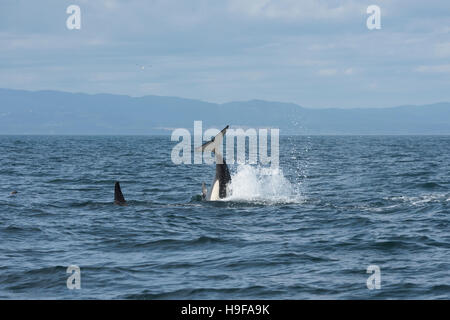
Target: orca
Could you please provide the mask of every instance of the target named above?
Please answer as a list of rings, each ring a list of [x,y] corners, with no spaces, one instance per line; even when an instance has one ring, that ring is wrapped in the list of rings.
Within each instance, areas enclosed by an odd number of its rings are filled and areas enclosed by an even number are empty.
[[[126,206],[127,204],[125,199],[123,195],[121,189],[120,184],[121,183],[117,182],[115,184],[114,202],[114,204],[121,206]]]
[[[208,142],[197,148],[196,151],[203,152],[204,150],[214,152],[215,156],[216,165],[215,176],[210,188],[209,193],[203,181],[202,185],[202,199],[208,201],[214,201],[222,199],[227,197],[227,187],[231,181],[231,178],[228,167],[223,157],[219,148],[222,144],[223,138],[229,126],[227,125],[223,130]]]

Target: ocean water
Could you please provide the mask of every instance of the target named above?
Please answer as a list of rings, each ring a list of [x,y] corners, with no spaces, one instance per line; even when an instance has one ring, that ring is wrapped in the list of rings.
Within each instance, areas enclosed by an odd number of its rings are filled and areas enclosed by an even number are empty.
[[[233,195],[221,202],[203,202],[200,198],[202,181],[210,183],[214,175],[214,165],[174,165],[169,159],[174,142],[168,137],[110,136],[106,137],[70,136],[0,136],[0,299],[321,299],[450,299],[450,136],[314,136],[280,137],[280,170],[250,165],[231,165]],[[81,271],[81,289],[69,290],[66,285],[68,265],[78,265]],[[369,264],[380,267],[380,289],[369,290],[366,285]],[[129,206],[123,207],[113,205],[114,183],[120,181]]]

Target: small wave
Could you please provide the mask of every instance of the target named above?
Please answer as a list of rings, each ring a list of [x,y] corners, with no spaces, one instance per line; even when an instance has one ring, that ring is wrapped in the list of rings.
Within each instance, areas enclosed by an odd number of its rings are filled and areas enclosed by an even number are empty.
[[[122,299],[147,300],[148,299],[207,299],[223,297],[225,295],[233,295],[241,297],[242,296],[246,297],[250,296],[252,297],[256,295],[259,296],[274,294],[275,290],[264,286],[256,285],[251,285],[253,286],[239,287],[211,288],[189,288],[157,293],[158,292],[153,293],[145,289],[142,293],[130,294],[119,297]]]
[[[66,207],[73,208],[77,208],[96,207],[100,207],[112,205],[115,203],[113,201],[109,202],[91,201],[93,200],[81,201],[76,201],[71,199],[69,200],[58,201],[56,202],[47,204],[47,206],[51,207],[60,208],[68,208]]]
[[[194,246],[199,245],[221,243],[225,243],[230,240],[224,239],[205,236],[201,236],[194,239],[163,239],[136,244],[135,243],[134,247],[152,247],[165,248],[172,247],[185,248],[185,246]]]
[[[418,177],[427,176],[433,174],[433,172],[431,171],[415,171],[411,172],[404,172],[396,174],[395,176],[402,177]]]
[[[437,285],[435,285],[431,288],[430,292],[431,291],[434,293],[449,293],[450,291],[450,285],[446,284],[441,284]]]
[[[437,183],[433,182],[428,182],[426,183],[422,183],[417,185],[417,187],[425,189],[441,189],[445,188],[441,185]]]
[[[403,250],[401,249],[410,250],[417,250],[422,249],[426,246],[425,245],[419,242],[415,242],[410,240],[391,239],[389,240],[385,240],[374,242],[375,243],[369,245],[369,247],[379,250]]]
[[[238,167],[236,173],[232,175],[232,179],[229,188],[229,195],[224,201],[247,202],[253,202],[265,204],[302,203],[304,199],[299,193],[295,186],[290,183],[285,177],[281,169],[275,168],[269,168],[249,165],[245,164]]]
[[[46,266],[48,267],[43,267],[29,270],[25,272],[25,274],[32,275],[42,275],[40,274],[47,275],[53,275],[57,273],[65,272],[67,268],[68,267],[60,266]]]
[[[305,261],[310,262],[324,262],[337,261],[337,259],[330,258],[330,257],[314,255],[303,253],[285,252],[287,253],[282,253],[275,255],[275,258],[282,259],[288,259]]]
[[[8,233],[27,232],[41,232],[42,230],[41,228],[34,226],[20,226],[10,225],[3,229],[3,230]]]

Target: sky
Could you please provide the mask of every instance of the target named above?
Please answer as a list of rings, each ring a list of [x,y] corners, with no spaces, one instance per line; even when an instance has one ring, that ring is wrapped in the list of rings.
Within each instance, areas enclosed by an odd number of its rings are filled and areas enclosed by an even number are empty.
[[[411,104],[425,104],[450,100],[450,0],[425,1],[421,0],[330,0],[145,0],[43,0],[35,1],[13,0],[0,0],[0,88],[35,90],[59,90],[72,92],[124,94],[132,96],[156,95],[184,97],[218,103],[256,99],[296,103],[305,107],[320,108],[386,107]],[[74,4],[81,8],[81,29],[70,30],[66,27],[67,7]],[[369,15],[366,11],[369,5],[378,5],[381,10],[381,29],[369,30],[365,24]]]

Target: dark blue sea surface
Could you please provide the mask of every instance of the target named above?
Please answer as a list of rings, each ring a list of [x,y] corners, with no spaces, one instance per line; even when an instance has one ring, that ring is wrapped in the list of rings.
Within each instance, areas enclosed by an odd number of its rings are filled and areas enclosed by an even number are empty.
[[[301,136],[280,138],[280,170],[248,165],[231,165],[233,195],[223,201],[205,202],[201,200],[201,182],[210,183],[214,175],[214,165],[174,165],[170,157],[175,142],[164,136],[0,136],[0,298],[13,299],[290,299],[450,299],[450,136]],[[66,285],[68,265],[78,265],[81,270],[81,289],[69,290]],[[381,289],[369,290],[366,285],[368,265],[378,265],[381,271]],[[120,180],[128,206],[113,205],[115,180]]]

